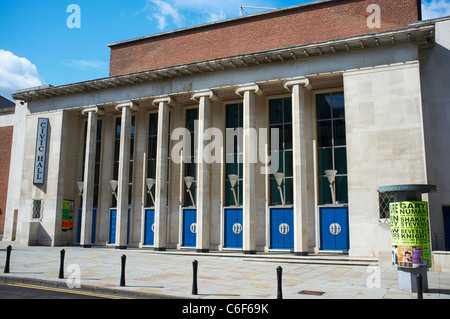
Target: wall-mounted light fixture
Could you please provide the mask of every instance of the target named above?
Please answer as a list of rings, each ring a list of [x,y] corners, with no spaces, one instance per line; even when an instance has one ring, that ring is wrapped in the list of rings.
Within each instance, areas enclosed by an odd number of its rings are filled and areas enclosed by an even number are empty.
[[[231,174],[232,175],[228,175],[230,181],[231,187],[231,189],[233,193],[235,202],[235,206],[238,207],[239,205],[236,194],[235,190],[235,186],[239,179],[239,177],[240,176]]]
[[[335,205],[336,205],[335,194],[335,178],[337,174],[337,171],[335,170],[326,170],[325,173],[329,181],[332,198],[332,204]]]
[[[147,193],[150,194],[152,200],[153,206],[154,208],[155,204],[155,201],[153,195],[151,191],[156,181],[154,180],[156,179],[151,178],[147,178],[146,180],[147,190],[148,188]]]
[[[281,186],[283,181],[285,177],[285,174],[283,173],[276,173],[274,174],[277,184],[278,184],[278,188],[280,193],[282,204],[284,207],[285,205],[285,201]]]
[[[118,201],[117,194],[116,190],[117,190],[118,185],[118,181],[114,180],[111,180],[110,183],[112,191],[112,194],[115,196],[116,200],[117,201]]]
[[[192,193],[190,189],[192,185],[193,181],[194,183],[195,178],[190,176],[186,176],[185,178],[184,176],[184,180],[187,187],[187,192],[189,193],[193,207],[195,207],[195,204]]]

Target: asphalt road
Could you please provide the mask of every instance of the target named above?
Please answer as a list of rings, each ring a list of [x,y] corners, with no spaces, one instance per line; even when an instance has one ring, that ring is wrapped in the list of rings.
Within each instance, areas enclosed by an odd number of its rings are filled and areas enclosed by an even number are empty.
[[[17,283],[2,283],[0,286],[0,299],[124,299],[119,297],[79,291],[74,291],[66,289],[39,286],[27,284]]]

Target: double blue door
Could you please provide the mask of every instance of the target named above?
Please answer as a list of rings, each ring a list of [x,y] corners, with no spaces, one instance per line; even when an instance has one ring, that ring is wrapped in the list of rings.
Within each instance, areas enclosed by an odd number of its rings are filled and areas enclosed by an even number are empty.
[[[92,224],[91,243],[94,244],[95,244],[96,230],[96,209],[93,209],[92,214]],[[78,215],[78,225],[77,238],[77,242],[80,243],[81,239],[81,231],[82,215],[82,211],[80,208]]]
[[[320,209],[320,226],[321,230],[320,235],[321,250],[330,250],[349,251],[349,231],[348,208],[344,207],[324,207]]]
[[[224,244],[225,248],[243,248],[243,214],[242,209],[226,209],[224,214],[225,222],[225,237]]]
[[[154,229],[155,215],[155,211],[152,209],[147,209],[149,210],[145,210],[145,216],[144,237],[144,245],[150,245],[150,246],[154,245]]]
[[[270,214],[270,249],[277,249],[294,250],[294,216],[292,208],[272,208]]]
[[[109,244],[115,244],[116,242],[116,234],[117,214],[117,210],[115,209],[111,209],[110,212],[110,223],[109,240]],[[127,219],[128,217],[127,224],[127,245],[129,242],[129,238],[130,210],[128,210],[128,214]]]
[[[186,209],[184,210],[183,211],[183,241],[182,245],[185,247],[196,247],[197,224],[197,211],[194,209]]]

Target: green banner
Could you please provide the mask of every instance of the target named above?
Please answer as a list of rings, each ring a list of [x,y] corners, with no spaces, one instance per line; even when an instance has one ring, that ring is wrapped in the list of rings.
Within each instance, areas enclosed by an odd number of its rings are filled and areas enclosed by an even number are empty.
[[[428,210],[428,202],[399,202],[390,204],[391,241],[393,248],[393,261],[396,266],[403,267],[417,267],[422,266],[431,267],[430,236]]]

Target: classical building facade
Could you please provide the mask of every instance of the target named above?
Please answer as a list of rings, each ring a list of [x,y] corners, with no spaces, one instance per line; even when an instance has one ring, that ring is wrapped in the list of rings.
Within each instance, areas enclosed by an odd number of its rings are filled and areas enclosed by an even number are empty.
[[[380,186],[404,184],[436,184],[438,192],[424,196],[429,202],[434,250],[445,250],[445,234],[449,235],[450,177],[447,170],[450,147],[448,137],[450,97],[444,83],[448,80],[450,37],[450,21],[446,19],[421,21],[420,1],[378,0],[375,9],[369,1],[329,1],[316,2],[207,24],[111,44],[110,77],[55,87],[49,86],[19,91],[12,96],[17,100],[4,238],[30,245],[67,245],[153,248],[157,250],[176,249],[194,249],[201,251],[239,250],[246,253],[285,251],[300,255],[325,251],[345,252],[352,256],[390,259],[391,252],[388,214],[382,204],[390,200],[377,192]],[[335,171],[335,181],[330,188],[329,171]]]

